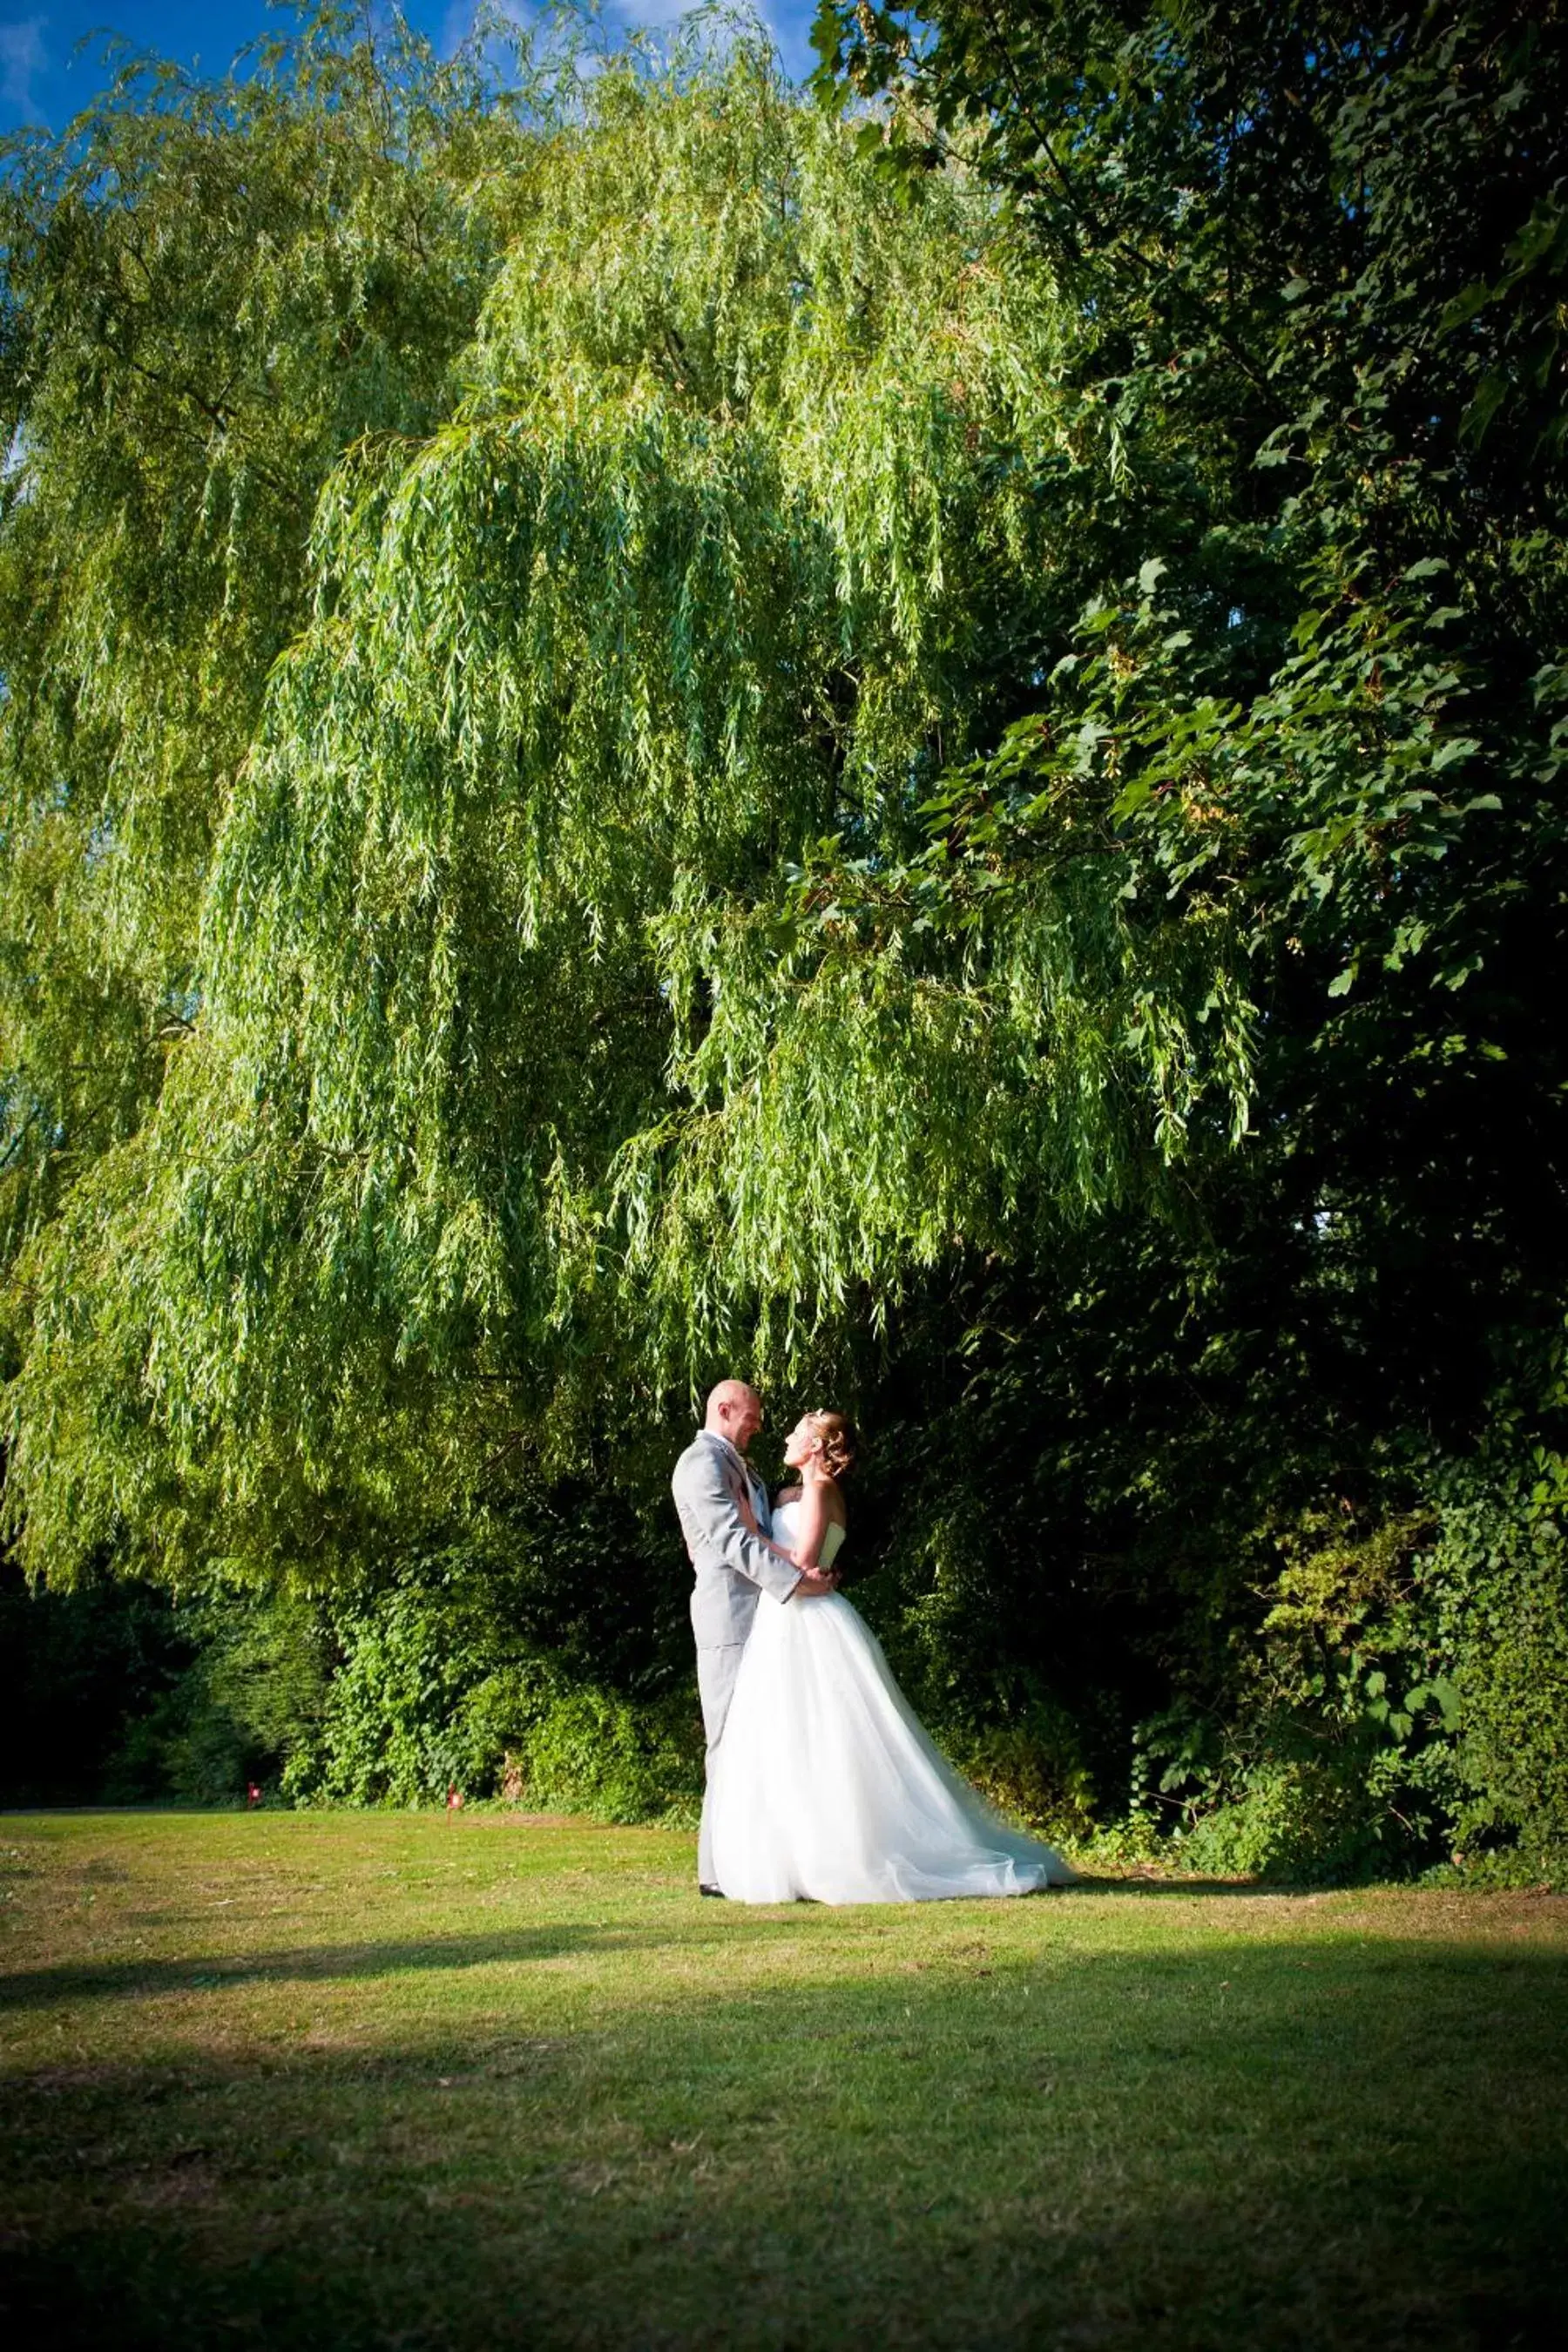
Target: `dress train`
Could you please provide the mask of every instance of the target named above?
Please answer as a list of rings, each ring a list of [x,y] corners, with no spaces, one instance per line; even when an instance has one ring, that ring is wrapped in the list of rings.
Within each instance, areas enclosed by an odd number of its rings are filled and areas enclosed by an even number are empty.
[[[1072,1883],[1076,1874],[1057,1851],[1005,1824],[937,1749],[900,1690],[876,1638],[848,1601],[838,1594],[780,1602],[763,1595],[743,1655],[717,1758],[710,1797],[716,1882],[731,1899],[766,1904],[802,1898],[840,1904],[1016,1895]],[[774,1536],[788,1545],[795,1505],[775,1513]],[[843,1529],[832,1526],[822,1556],[826,1567],[837,1554]]]

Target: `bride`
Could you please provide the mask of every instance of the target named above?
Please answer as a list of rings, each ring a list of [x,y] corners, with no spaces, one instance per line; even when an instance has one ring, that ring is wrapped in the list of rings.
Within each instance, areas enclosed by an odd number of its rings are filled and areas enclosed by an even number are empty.
[[[1007,1827],[937,1751],[894,1681],[879,1643],[854,1608],[837,1592],[793,1607],[763,1592],[742,1657],[710,1790],[715,1877],[724,1895],[755,1904],[805,1898],[837,1904],[1022,1895],[1072,1882],[1076,1874],[1055,1850]],[[784,1462],[799,1473],[800,1485],[780,1494],[773,1516],[773,1539],[802,1568],[831,1569],[847,1531],[840,1482],[854,1458],[847,1422],[835,1412],[808,1412],[786,1441]]]

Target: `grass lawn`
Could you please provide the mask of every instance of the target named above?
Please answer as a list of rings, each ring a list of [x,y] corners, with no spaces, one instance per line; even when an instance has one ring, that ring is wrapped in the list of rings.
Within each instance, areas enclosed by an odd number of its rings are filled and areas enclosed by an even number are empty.
[[[1557,2347],[1568,2339],[1568,1900],[1404,1890],[1289,1896],[1225,1886],[1112,1882],[1021,1902],[754,1911],[696,1898],[689,1838],[503,1815],[21,1815],[0,1818],[1,2326],[10,2345],[305,2347],[572,2346]]]

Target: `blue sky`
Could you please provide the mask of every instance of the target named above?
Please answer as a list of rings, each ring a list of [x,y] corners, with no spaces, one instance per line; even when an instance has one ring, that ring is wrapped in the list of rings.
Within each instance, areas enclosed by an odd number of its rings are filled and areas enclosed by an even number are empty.
[[[258,0],[210,0],[204,6],[188,0],[0,0],[0,133],[34,122],[58,129],[85,103],[104,78],[100,58],[91,51],[73,57],[74,45],[86,34],[106,28],[126,35],[137,46],[187,65],[198,58],[204,69],[218,74],[245,43],[286,25],[288,16]],[[773,30],[787,70],[799,77],[811,68],[808,35],[815,0],[759,0],[758,12]],[[465,34],[472,18],[472,0],[405,0],[405,16],[446,50]],[[668,21],[679,15],[687,0],[612,0],[608,12],[642,24]]]

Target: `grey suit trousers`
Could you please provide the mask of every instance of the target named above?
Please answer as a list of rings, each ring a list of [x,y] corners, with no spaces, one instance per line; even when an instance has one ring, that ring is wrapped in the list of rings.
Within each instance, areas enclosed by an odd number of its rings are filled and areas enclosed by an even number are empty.
[[[715,1884],[710,1812],[710,1800],[714,1761],[722,1736],[745,1643],[736,1643],[721,1646],[698,1648],[697,1656],[698,1677],[706,1740],[706,1781],[699,1837],[698,1876],[700,1885],[710,1885]]]

